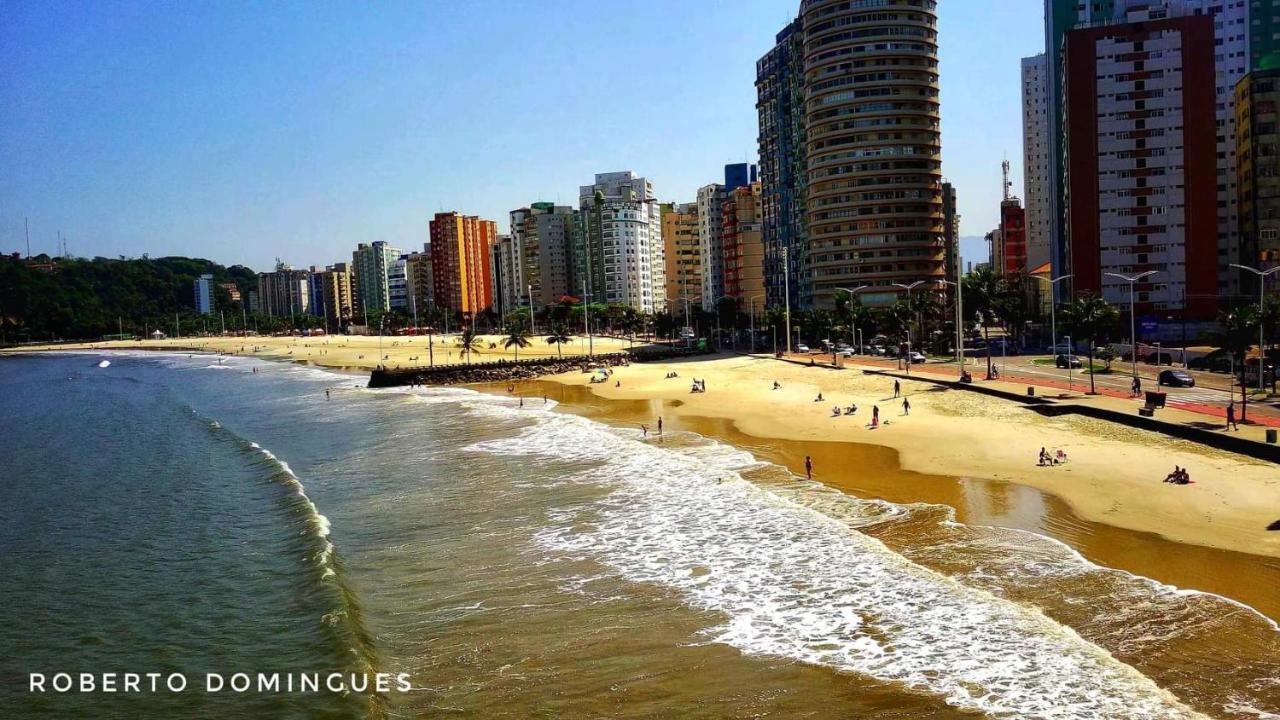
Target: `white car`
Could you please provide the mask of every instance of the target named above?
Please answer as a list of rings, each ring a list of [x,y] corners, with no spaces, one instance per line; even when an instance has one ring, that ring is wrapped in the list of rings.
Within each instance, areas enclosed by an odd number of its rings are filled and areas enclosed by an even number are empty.
[[[909,356],[911,364],[920,364],[926,362],[926,357],[921,353],[916,351],[912,351]]]
[[[854,357],[855,353],[853,349],[847,347],[840,350],[838,354],[844,357],[849,358]]]
[[[807,345],[803,344],[800,344],[795,347],[795,351],[799,353],[810,353],[811,351]]]

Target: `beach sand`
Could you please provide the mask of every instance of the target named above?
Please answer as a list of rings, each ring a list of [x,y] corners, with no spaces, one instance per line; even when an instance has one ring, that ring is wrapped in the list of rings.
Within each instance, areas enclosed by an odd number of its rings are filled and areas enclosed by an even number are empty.
[[[129,350],[218,352],[269,359],[309,362],[326,367],[370,369],[379,365],[379,336],[332,335],[313,337],[205,337],[136,341],[118,341],[11,348],[7,351]],[[433,335],[430,347],[428,336],[386,336],[381,339],[382,352],[388,368],[426,366],[433,361],[436,365],[463,364],[467,362],[457,344],[458,335]],[[576,337],[560,346],[549,344],[544,336],[530,336],[530,346],[518,349],[518,359],[553,358],[562,353],[566,356],[586,355],[588,350],[586,337]],[[517,352],[503,347],[504,336],[480,335],[481,347],[472,353],[471,362],[484,362],[516,359]],[[628,340],[610,337],[595,337],[591,344],[595,355],[623,351],[632,346]],[[634,346],[641,347],[646,343],[637,341]]]
[[[663,400],[663,412],[694,418],[720,418],[748,436],[786,440],[871,444],[895,450],[901,469],[918,473],[1008,482],[1037,488],[1066,502],[1077,516],[1089,521],[1158,535],[1177,542],[1280,558],[1280,535],[1265,528],[1280,517],[1280,473],[1275,465],[1154,433],[1078,416],[1046,418],[1015,402],[913,380],[902,380],[902,394],[911,401],[910,415],[904,413],[901,398],[893,399],[893,379],[848,369],[808,367],[761,358],[734,357],[708,360],[633,365],[618,369],[609,383],[590,385],[591,391],[606,399]],[[1067,452],[1068,462],[1059,466],[1037,467],[1040,447]],[[1161,481],[1177,465],[1188,468],[1194,484],[1179,487]],[[550,379],[570,385],[586,385],[590,376],[573,372]],[[832,406],[858,405],[857,415],[832,417]],[[706,381],[707,393],[690,393],[693,378]],[[869,428],[874,405],[880,408],[881,427]],[[814,466],[814,479],[823,479],[822,463]],[[679,372],[679,378],[666,379],[668,372]]]

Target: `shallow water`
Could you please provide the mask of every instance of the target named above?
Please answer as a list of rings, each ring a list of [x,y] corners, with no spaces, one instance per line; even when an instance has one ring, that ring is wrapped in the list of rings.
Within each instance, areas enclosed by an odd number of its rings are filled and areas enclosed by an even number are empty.
[[[1022,529],[985,527],[944,504],[893,502],[873,490],[860,498],[796,479],[786,468],[675,425],[661,441],[626,427],[556,410],[555,403],[454,389],[369,391],[359,377],[253,360],[113,355],[110,369],[85,356],[0,359],[0,410],[7,419],[0,450],[17,471],[0,488],[0,506],[14,511],[0,533],[6,619],[0,626],[4,705],[21,717],[181,716],[192,712],[237,717],[579,717],[606,716],[954,718],[965,717],[1257,717],[1280,713],[1280,631],[1261,614],[1232,601],[1100,567],[1061,542]],[[407,694],[277,695],[30,696],[25,674],[40,668],[101,671],[104,667],[306,671],[367,668],[410,673],[415,690]]]

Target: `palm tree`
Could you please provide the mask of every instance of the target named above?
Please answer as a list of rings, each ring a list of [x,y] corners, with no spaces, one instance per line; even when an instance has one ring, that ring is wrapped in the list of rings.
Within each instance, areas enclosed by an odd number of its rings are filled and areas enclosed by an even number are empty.
[[[558,357],[562,358],[562,344],[566,342],[570,342],[572,338],[568,331],[567,327],[562,323],[557,323],[552,328],[551,335],[546,338],[547,344],[555,344],[557,347]]]
[[[1066,327],[1070,328],[1075,338],[1086,341],[1088,349],[1090,384],[1090,395],[1097,394],[1093,368],[1094,348],[1099,342],[1105,342],[1119,320],[1119,311],[1100,297],[1091,293],[1084,293],[1063,307],[1062,314]]]
[[[521,347],[527,347],[531,344],[528,338],[528,332],[523,322],[518,321],[508,322],[506,330],[507,335],[503,342],[504,348],[510,349],[514,347],[514,359],[518,362],[518,352]]]
[[[962,278],[965,310],[970,317],[981,316],[984,339],[987,345],[987,380],[992,378],[992,360],[989,339],[989,324],[996,316],[996,308],[1005,292],[1005,286],[989,266],[983,266]]]
[[[482,345],[481,339],[472,326],[466,326],[463,329],[457,341],[462,353],[466,358],[470,365],[472,352],[479,350]]]

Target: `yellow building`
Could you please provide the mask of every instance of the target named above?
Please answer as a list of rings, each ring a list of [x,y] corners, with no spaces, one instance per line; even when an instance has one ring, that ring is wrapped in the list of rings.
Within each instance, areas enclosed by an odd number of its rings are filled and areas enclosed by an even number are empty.
[[[702,269],[699,242],[697,203],[665,203],[660,205],[662,234],[665,252],[666,292],[667,308],[680,307],[686,298],[698,298],[702,291]]]

